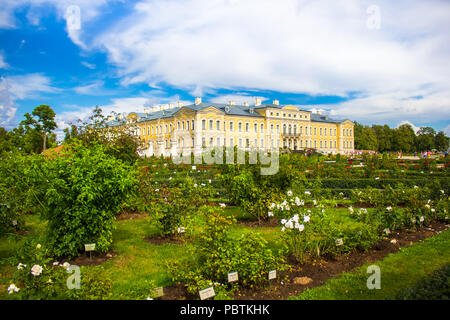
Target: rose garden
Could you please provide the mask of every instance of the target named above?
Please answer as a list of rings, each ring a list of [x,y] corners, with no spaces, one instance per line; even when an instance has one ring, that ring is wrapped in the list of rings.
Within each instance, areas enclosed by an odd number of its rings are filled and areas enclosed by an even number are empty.
[[[443,273],[448,277],[449,252],[448,209],[449,175],[448,158],[404,160],[388,155],[364,155],[355,157],[290,154],[280,153],[278,174],[260,175],[261,164],[174,164],[171,158],[144,158],[131,163],[114,157],[103,144],[93,143],[88,146],[75,139],[58,153],[35,155],[12,154],[2,158],[0,265],[2,299],[199,299],[199,291],[213,287],[215,299],[403,299],[419,294],[427,283]],[[382,280],[380,289],[368,289],[369,265],[378,265]],[[70,288],[68,278],[74,274],[69,266],[79,266],[79,288]],[[237,273],[237,278],[229,283],[228,273]],[[85,244],[95,244],[93,251],[86,252]]]

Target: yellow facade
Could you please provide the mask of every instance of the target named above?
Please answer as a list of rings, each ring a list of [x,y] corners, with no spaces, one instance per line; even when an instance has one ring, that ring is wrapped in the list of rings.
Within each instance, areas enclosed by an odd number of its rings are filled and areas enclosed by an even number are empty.
[[[120,123],[119,126],[128,126],[133,127],[133,131],[142,141],[147,154],[168,155],[172,152],[194,152],[205,147],[228,146],[236,146],[243,149],[264,149],[269,151],[284,148],[295,150],[314,149],[326,153],[351,153],[354,149],[354,124],[350,120],[338,121],[329,119],[325,116],[307,111],[291,105],[265,104],[250,106],[237,106],[231,103],[227,105],[202,103],[197,97],[195,105],[181,106],[163,111],[142,114],[132,113],[127,115],[125,123]]]

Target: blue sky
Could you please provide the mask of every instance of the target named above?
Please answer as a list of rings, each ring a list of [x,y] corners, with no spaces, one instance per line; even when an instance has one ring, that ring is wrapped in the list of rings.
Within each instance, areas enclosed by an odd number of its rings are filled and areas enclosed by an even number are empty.
[[[101,105],[107,114],[112,111],[123,112],[142,111],[144,107],[181,101],[192,102],[196,96],[202,96],[204,101],[219,102],[253,102],[256,96],[266,101],[277,99],[283,104],[295,104],[307,109],[323,109],[335,118],[347,118],[366,124],[388,124],[393,127],[408,121],[417,127],[429,125],[450,135],[450,74],[448,66],[450,51],[448,22],[450,18],[450,5],[448,1],[332,1],[288,0],[281,2],[265,0],[158,0],[123,1],[119,0],[2,0],[0,12],[0,126],[10,129],[23,119],[23,114],[42,104],[49,104],[56,111],[59,132],[71,122],[87,116],[95,105]]]

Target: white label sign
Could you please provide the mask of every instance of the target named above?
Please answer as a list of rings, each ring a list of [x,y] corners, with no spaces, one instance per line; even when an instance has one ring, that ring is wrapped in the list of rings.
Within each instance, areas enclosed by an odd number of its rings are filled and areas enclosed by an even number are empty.
[[[271,280],[271,279],[275,279],[276,277],[276,270],[271,270],[273,271],[269,271],[268,279]]]
[[[94,243],[90,243],[92,244],[85,244],[85,249],[86,253],[88,251],[93,251],[95,250],[95,246],[96,244]]]
[[[215,296],[214,288],[212,287],[210,287],[199,291],[199,295],[201,300],[204,300]]]
[[[157,287],[152,290],[152,297],[155,298],[162,297],[164,295],[163,288],[164,287]]]
[[[228,273],[228,282],[234,282],[238,281],[238,272],[230,272],[232,273]]]

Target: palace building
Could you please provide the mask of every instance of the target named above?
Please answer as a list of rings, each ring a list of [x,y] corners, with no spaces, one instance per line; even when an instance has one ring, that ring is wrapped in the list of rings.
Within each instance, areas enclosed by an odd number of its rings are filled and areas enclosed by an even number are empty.
[[[280,105],[278,100],[268,103],[261,103],[260,99],[256,97],[254,105],[247,104],[237,105],[231,100],[228,104],[210,103],[203,102],[199,96],[192,105],[172,104],[145,109],[143,113],[132,112],[128,114],[120,114],[108,117],[107,125],[111,127],[118,127],[127,128],[140,138],[144,147],[142,151],[144,155],[162,155],[166,156],[177,153],[201,152],[204,147],[235,146],[244,150],[256,149],[260,150],[273,151],[280,148],[294,150],[314,149],[319,152],[348,154],[354,152],[354,123],[349,120],[334,120],[325,115],[305,110],[293,105]]]

